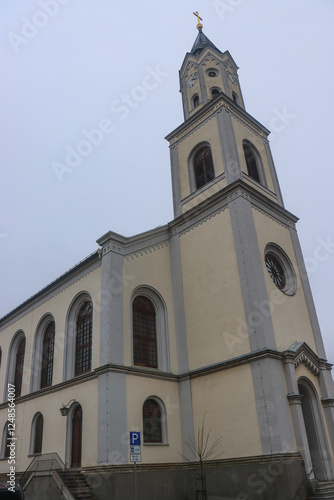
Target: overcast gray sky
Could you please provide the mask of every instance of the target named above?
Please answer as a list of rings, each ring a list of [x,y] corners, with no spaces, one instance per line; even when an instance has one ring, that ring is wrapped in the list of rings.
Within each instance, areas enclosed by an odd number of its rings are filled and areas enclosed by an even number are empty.
[[[334,175],[333,161],[334,77],[334,2],[330,0],[202,0],[122,2],[102,0],[2,0],[0,8],[2,78],[1,83],[1,163],[2,167],[0,241],[1,291],[0,318],[97,249],[96,239],[109,230],[128,236],[165,224],[173,218],[168,145],[163,138],[183,121],[178,72],[186,52],[190,50],[197,34],[194,10],[198,10],[203,20],[204,32],[221,51],[229,50],[239,67],[239,74],[247,111],[272,131],[271,145],[286,208],[300,218],[298,229],[329,360],[334,362],[333,314],[334,240],[332,216]],[[87,134],[95,144],[87,149]],[[104,133],[90,135],[99,126]]]

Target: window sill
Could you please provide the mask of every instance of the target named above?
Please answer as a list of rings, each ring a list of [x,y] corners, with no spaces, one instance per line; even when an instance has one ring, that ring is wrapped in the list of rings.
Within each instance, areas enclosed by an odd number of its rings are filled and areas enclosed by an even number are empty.
[[[145,443],[144,441],[143,446],[154,446],[152,447],[159,446],[169,446],[169,443]]]

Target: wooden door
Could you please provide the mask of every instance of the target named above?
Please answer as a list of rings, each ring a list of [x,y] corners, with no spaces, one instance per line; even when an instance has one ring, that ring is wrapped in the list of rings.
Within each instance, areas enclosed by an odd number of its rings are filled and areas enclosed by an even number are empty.
[[[77,406],[73,414],[72,419],[72,436],[71,459],[71,468],[77,468],[81,466],[82,441],[82,410],[81,406]]]

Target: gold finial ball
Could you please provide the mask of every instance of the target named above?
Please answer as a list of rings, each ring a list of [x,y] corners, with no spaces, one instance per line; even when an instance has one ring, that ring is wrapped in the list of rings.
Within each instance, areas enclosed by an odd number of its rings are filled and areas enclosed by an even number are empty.
[[[200,30],[204,27],[203,26],[200,21],[204,20],[199,16],[199,12],[197,11],[192,13],[197,17],[197,29]]]

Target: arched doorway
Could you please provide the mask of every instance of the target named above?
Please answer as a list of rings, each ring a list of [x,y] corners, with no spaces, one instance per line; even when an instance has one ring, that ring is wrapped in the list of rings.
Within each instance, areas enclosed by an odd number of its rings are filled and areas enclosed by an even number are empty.
[[[332,470],[330,462],[330,458],[329,447],[317,394],[311,383],[304,379],[299,379],[298,386],[299,394],[302,395],[302,409],[305,426],[314,474],[317,480],[324,481],[332,480]]]
[[[82,407],[79,405],[77,405],[74,410],[72,415],[71,430],[71,436],[72,434],[71,443],[71,467],[76,468],[81,467],[82,443]]]

